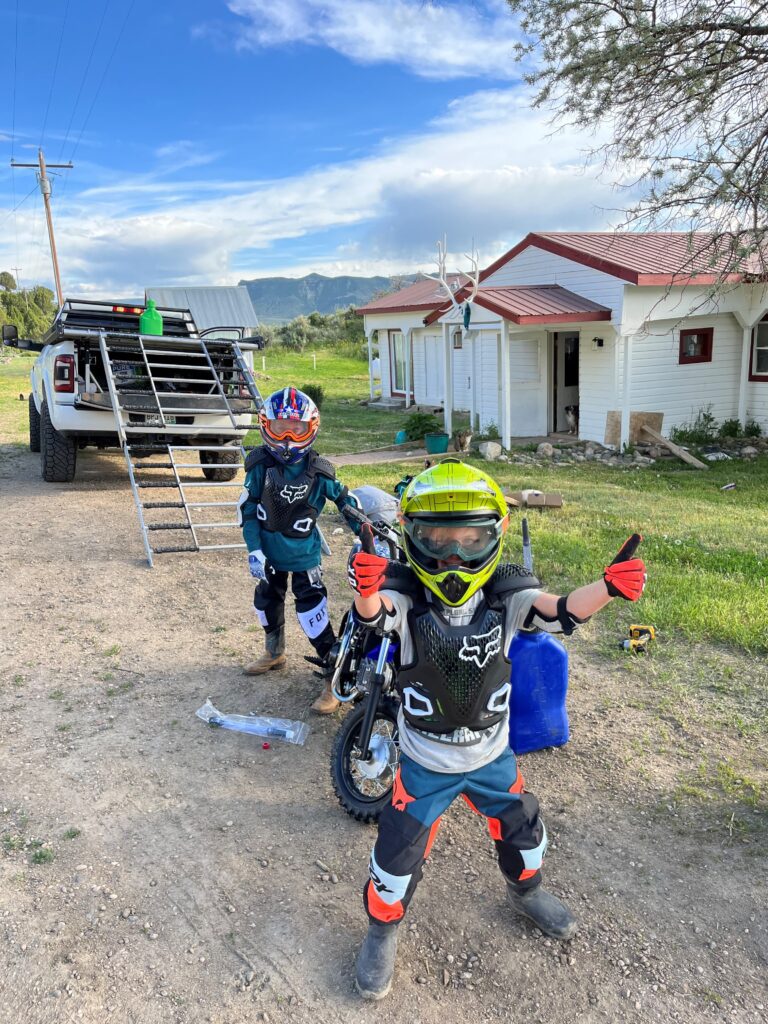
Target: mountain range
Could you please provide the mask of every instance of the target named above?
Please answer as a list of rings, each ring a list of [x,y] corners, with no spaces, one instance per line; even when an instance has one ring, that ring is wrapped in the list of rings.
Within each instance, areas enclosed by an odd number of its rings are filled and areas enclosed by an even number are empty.
[[[381,276],[365,277],[344,276],[330,277],[312,273],[301,278],[269,277],[239,281],[240,285],[246,286],[260,321],[269,324],[286,322],[300,315],[307,315],[312,312],[331,313],[340,308],[363,305],[379,292],[386,292],[416,281],[421,275],[399,275],[395,279]]]

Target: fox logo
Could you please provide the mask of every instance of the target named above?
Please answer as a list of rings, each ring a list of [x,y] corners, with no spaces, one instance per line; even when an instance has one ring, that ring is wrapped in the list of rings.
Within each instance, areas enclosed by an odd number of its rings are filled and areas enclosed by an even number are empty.
[[[284,498],[289,504],[291,504],[305,497],[309,488],[309,484],[295,485],[286,483],[280,492],[280,496]]]
[[[458,653],[460,660],[468,662],[473,660],[480,669],[484,668],[490,659],[498,654],[501,649],[502,637],[502,626],[499,624],[487,633],[464,638],[462,646]]]
[[[385,892],[390,893],[394,892],[391,888],[387,886],[385,882],[381,880],[372,867],[369,867],[369,872],[372,883],[378,894],[379,893]]]

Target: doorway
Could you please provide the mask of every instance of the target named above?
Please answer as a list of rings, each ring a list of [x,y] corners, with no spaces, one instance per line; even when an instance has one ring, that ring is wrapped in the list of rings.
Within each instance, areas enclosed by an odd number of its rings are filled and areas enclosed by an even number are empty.
[[[580,332],[554,332],[553,339],[552,406],[551,431],[566,433],[574,429],[578,435],[579,391],[579,352]]]

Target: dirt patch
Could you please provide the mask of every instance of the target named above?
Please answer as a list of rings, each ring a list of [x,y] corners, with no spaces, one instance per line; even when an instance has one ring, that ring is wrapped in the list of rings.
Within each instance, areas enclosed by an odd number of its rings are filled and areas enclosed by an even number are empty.
[[[768,937],[764,797],[724,790],[704,803],[683,782],[697,777],[706,758],[748,763],[753,795],[765,784],[763,755],[748,731],[714,730],[711,715],[681,717],[660,704],[657,690],[671,684],[592,653],[589,635],[573,644],[570,701],[573,735],[567,747],[528,755],[521,762],[530,789],[539,795],[551,840],[546,883],[578,911],[582,932],[567,945],[549,940],[507,911],[491,842],[480,821],[458,803],[446,815],[424,878],[402,931],[393,995],[377,1007],[363,1005],[353,992],[353,962],[366,925],[360,897],[375,831],[343,816],[331,793],[327,761],[338,719],[314,720],[307,746],[299,748],[207,729],[193,714],[209,694],[220,709],[304,718],[318,685],[301,655],[310,651],[291,624],[288,669],[258,681],[242,676],[239,666],[261,647],[249,607],[251,587],[244,558],[234,554],[159,557],[154,571],[147,568],[124,467],[120,457],[84,453],[74,485],[44,485],[35,456],[5,448],[0,463],[6,538],[0,557],[4,619],[0,651],[0,1022],[121,1021],[234,1024],[259,1020],[307,1022],[517,1020],[550,1024],[577,1021],[765,1021],[768,1017],[765,977]],[[343,574],[347,539],[336,537],[328,569],[335,622],[349,599]],[[741,673],[757,670],[749,658],[729,655]]]

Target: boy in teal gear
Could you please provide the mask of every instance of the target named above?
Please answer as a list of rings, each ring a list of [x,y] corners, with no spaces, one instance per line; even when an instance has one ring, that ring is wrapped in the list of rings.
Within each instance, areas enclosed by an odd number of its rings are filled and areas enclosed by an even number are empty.
[[[265,631],[265,653],[245,668],[246,675],[259,675],[285,665],[285,599],[290,574],[298,620],[317,655],[307,659],[318,666],[327,680],[323,691],[311,707],[316,713],[329,714],[339,706],[330,689],[331,652],[336,639],[328,614],[327,591],[323,582],[321,564],[321,537],[316,522],[327,500],[333,501],[341,511],[358,503],[336,479],[334,466],[315,452],[312,446],[319,428],[319,414],[315,404],[306,394],[290,386],[267,397],[259,414],[259,426],[264,445],[251,451],[245,462],[246,479],[239,505],[239,517],[247,547],[250,573],[256,581],[254,608]]]
[[[389,992],[394,970],[398,928],[420,879],[442,815],[459,795],[486,820],[513,910],[531,919],[543,932],[559,939],[570,939],[577,925],[569,909],[540,884],[547,837],[535,796],[527,791],[509,743],[510,644],[518,628],[569,634],[616,596],[635,602],[642,595],[646,566],[632,554],[640,538],[632,536],[599,579],[562,596],[542,592],[534,576],[519,566],[500,563],[503,536],[509,522],[506,501],[497,484],[484,472],[450,458],[414,477],[402,495],[400,509],[403,548],[413,576],[407,587],[401,571],[398,588],[387,587],[388,560],[369,550],[352,553],[349,570],[350,582],[356,591],[355,613],[360,622],[398,636],[400,660],[395,681],[401,701],[398,717],[400,760],[391,803],[382,813],[363,897],[370,925],[356,963],[356,985],[364,999],[381,999]]]

